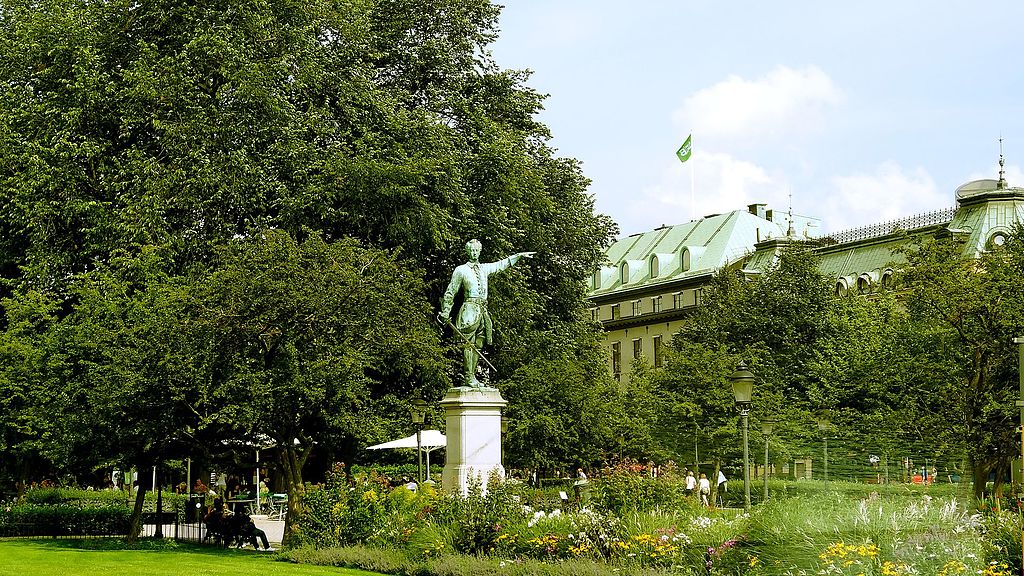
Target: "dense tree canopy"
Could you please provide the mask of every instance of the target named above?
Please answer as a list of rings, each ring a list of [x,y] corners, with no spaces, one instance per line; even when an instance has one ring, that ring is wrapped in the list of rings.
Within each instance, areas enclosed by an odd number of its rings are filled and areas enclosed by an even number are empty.
[[[0,352],[10,361],[0,382],[7,407],[0,450],[44,468],[95,467],[167,457],[185,429],[194,443],[208,442],[204,429],[240,439],[263,432],[283,444],[318,433],[329,439],[333,456],[344,456],[397,432],[396,415],[413,389],[438,399],[454,372],[456,355],[439,353],[436,329],[423,325],[420,310],[436,302],[469,237],[484,241],[484,259],[534,249],[539,257],[493,283],[491,308],[497,326],[494,380],[513,396],[540,398],[528,385],[541,370],[564,375],[559,388],[579,411],[612,394],[594,344],[598,332],[584,320],[584,280],[596,266],[615,228],[607,217],[596,215],[578,161],[554,156],[547,128],[534,119],[544,98],[526,85],[528,72],[500,69],[489,57],[500,8],[486,0],[337,0],[246,2],[15,0],[0,8],[0,292],[5,297]],[[603,436],[535,401],[516,418],[529,431],[555,416],[575,448],[592,455]],[[115,426],[123,448],[97,443],[86,453],[71,448]],[[53,402],[87,407],[57,424],[42,418]],[[357,275],[369,282],[348,296],[339,292]],[[548,460],[566,447],[539,457],[523,445],[523,460]],[[307,420],[267,421],[266,414],[279,412]],[[393,285],[360,266],[372,260]]]
[[[918,398],[929,407],[937,441],[966,450],[975,480],[975,495],[981,497],[990,473],[995,473],[995,488],[999,493],[1012,459],[1019,457],[1019,436],[1013,432],[1019,421],[1019,411],[1013,407],[1018,396],[1018,359],[1012,338],[1024,332],[1024,236],[1019,226],[1005,244],[979,254],[966,254],[963,239],[955,235],[909,246],[907,250],[908,266],[903,280],[908,288],[906,304],[919,329],[930,337],[932,346],[920,357],[947,367],[941,378],[926,379]]]
[[[915,457],[917,466],[938,459],[956,469],[965,451],[964,429],[954,430],[945,420],[955,401],[948,388],[958,370],[955,358],[958,348],[936,328],[933,315],[915,315],[920,296],[912,285],[922,263],[915,257],[905,269],[906,290],[863,297],[839,298],[831,293],[811,251],[797,245],[782,253],[774,266],[754,279],[723,269],[704,291],[703,302],[677,334],[664,369],[641,369],[633,379],[630,412],[649,414],[650,432],[649,453],[665,454],[689,463],[696,448],[701,461],[722,464],[740,460],[736,413],[729,377],[740,359],[747,363],[756,376],[752,417],[755,442],[760,442],[757,423],[764,418],[776,420],[772,452],[781,460],[809,457],[819,460],[823,432],[833,440],[833,458],[843,461],[843,472],[856,477],[879,478],[884,472],[868,463],[871,456],[879,456],[878,464],[899,466],[900,457]],[[832,422],[827,432],[818,428],[821,417]],[[948,254],[934,257],[944,262]]]

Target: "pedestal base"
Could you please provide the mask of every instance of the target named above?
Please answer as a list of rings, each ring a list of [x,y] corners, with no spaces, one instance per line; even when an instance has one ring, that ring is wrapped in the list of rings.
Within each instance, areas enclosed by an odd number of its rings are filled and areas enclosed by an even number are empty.
[[[507,403],[496,388],[483,387],[479,388],[460,387],[449,389],[440,404],[445,409],[447,442],[446,451],[446,464],[442,473],[442,486],[445,491],[468,495],[470,487],[478,484],[481,491],[486,494],[488,481],[495,476],[500,480],[504,480],[504,469],[502,465],[501,410]]]

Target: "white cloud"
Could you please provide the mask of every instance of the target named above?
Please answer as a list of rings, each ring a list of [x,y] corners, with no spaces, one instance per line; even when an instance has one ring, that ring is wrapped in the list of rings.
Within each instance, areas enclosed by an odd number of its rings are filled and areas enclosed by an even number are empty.
[[[677,224],[708,215],[741,209],[755,202],[766,203],[779,209],[783,208],[787,201],[786,185],[782,180],[756,164],[724,154],[695,151],[690,161],[684,165],[676,162],[666,167],[657,183],[644,188],[638,197],[617,199],[619,205],[606,207],[610,212],[619,215],[619,222],[625,234],[652,229],[663,224]],[[690,165],[691,161],[695,169],[692,203]]]
[[[796,70],[783,66],[779,66],[760,79],[748,80],[734,75],[710,87],[700,90],[685,100],[681,107],[673,112],[672,121],[684,134],[692,129],[700,138],[716,141],[720,139],[731,140],[740,139],[744,141],[787,138],[820,131],[825,123],[825,110],[842,102],[843,95],[828,75],[813,65]]]
[[[1024,187],[1024,173],[1020,167],[1015,165],[1005,166],[1005,172],[1004,177],[1009,187]],[[964,183],[975,180],[984,179],[994,179],[998,178],[998,174],[997,169],[987,173],[977,172],[973,174],[962,183]]]
[[[890,160],[879,165],[873,173],[834,177],[827,189],[826,197],[816,199],[814,203],[817,214],[823,221],[824,232],[834,232],[856,227],[902,218],[949,207],[955,203],[951,191],[941,191],[927,171],[920,167],[908,170]]]

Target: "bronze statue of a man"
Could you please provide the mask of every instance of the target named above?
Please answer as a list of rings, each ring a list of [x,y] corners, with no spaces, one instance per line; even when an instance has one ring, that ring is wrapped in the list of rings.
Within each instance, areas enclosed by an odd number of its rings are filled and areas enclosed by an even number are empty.
[[[464,354],[466,385],[475,388],[482,386],[475,376],[482,346],[492,342],[492,322],[487,309],[488,285],[488,276],[515,264],[522,257],[532,258],[535,252],[522,252],[491,263],[480,263],[479,258],[482,246],[478,240],[474,239],[465,244],[469,261],[459,266],[454,270],[451,281],[444,295],[438,318],[442,323],[448,323],[454,300],[459,291],[463,291],[463,303],[458,313],[454,327],[462,334],[465,345]]]

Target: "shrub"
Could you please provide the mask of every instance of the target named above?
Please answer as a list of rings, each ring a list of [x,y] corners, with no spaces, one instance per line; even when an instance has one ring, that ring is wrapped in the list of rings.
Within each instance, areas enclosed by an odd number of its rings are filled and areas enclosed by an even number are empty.
[[[1004,571],[1010,574],[1021,574],[1022,548],[1022,513],[1018,511],[994,511],[986,514],[984,519],[983,538],[983,558],[987,565],[997,567],[1005,565]]]
[[[430,520],[434,523],[452,526],[452,546],[458,553],[473,554],[483,554],[494,548],[504,525],[522,523],[526,521],[526,514],[519,491],[524,489],[521,485],[510,483],[492,484],[487,495],[482,495],[479,484],[471,483],[465,498],[454,495],[440,495],[433,503],[434,507],[430,512]]]
[[[653,479],[648,473],[640,467],[627,461],[605,471],[599,480],[591,483],[591,490],[594,507],[621,515],[633,512],[649,511],[657,508],[672,509],[688,506],[682,484],[674,478],[674,471],[667,466],[663,467],[662,474]]]
[[[94,535],[124,535],[128,533],[131,509],[121,505],[92,506],[83,508],[65,504],[47,505],[23,504],[18,503],[0,510],[0,534],[7,536],[71,536]]]

